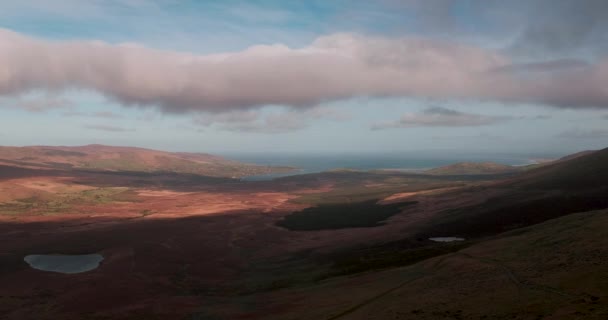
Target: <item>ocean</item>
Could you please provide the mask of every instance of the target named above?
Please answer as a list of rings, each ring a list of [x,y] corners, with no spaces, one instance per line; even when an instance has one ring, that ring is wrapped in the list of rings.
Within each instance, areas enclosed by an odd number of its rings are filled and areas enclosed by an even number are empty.
[[[300,169],[292,173],[251,176],[242,179],[251,181],[258,180],[268,180],[279,177],[300,174],[314,173],[337,169],[370,170],[381,170],[385,169],[415,172],[461,162],[494,162],[509,165],[525,165],[535,163],[535,159],[547,159],[560,157],[559,155],[541,154],[519,154],[453,153],[448,154],[429,152],[425,153],[374,154],[367,153],[363,154],[346,153],[338,154],[304,154],[286,153],[282,154],[264,153],[237,153],[223,154],[226,158],[259,165],[280,166],[291,166]]]

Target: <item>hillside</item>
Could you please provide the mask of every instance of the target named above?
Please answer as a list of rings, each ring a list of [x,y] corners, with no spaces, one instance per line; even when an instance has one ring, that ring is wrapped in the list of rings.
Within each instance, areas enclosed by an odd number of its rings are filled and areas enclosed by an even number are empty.
[[[208,154],[198,153],[176,153],[133,147],[121,147],[98,145],[88,145],[75,147],[55,146],[0,147],[0,164],[27,168],[44,169],[105,171],[154,172],[165,172],[193,174],[216,177],[232,177],[236,178],[246,176],[290,171],[294,168],[261,166],[243,163]]]
[[[605,231],[608,226],[608,212],[604,210],[577,214],[557,219],[538,225],[499,235],[494,238],[473,244],[466,248],[401,268],[333,279],[304,289],[281,291],[268,298],[272,303],[255,315],[247,318],[257,319],[471,319],[605,319],[608,315],[608,283],[602,279],[608,270],[606,251],[608,242]],[[293,304],[291,300],[296,295],[301,299],[305,299],[307,304]],[[308,305],[323,306],[309,309]],[[350,294],[342,294],[346,289]]]
[[[462,198],[468,197],[472,194],[487,194],[481,202],[472,205],[451,207],[442,212],[434,221],[425,227],[421,234],[437,233],[463,236],[467,238],[485,236],[526,226],[578,212],[608,208],[608,148],[596,152],[556,162],[525,171],[514,177],[486,185],[468,189],[469,194],[463,193]]]
[[[516,180],[516,184],[537,188],[550,189],[576,190],[603,187],[608,186],[608,148],[597,151],[577,153],[560,159],[559,161],[528,171]]]
[[[7,163],[19,163],[24,168],[7,167],[5,179],[0,181],[0,264],[0,314],[13,319],[218,319],[607,319],[608,283],[601,278],[606,274],[606,216],[608,205],[607,150],[508,175],[437,175],[406,173],[337,171],[287,177],[271,181],[250,182],[185,175],[102,173],[73,165],[116,153],[153,167],[162,167],[167,153],[142,149],[87,146],[76,148],[26,148],[29,156],[17,149]],[[29,254],[58,253],[101,254],[105,259],[94,272],[65,276],[31,269],[23,260]],[[181,153],[170,156],[191,162],[214,163],[214,156]],[[463,238],[455,242],[434,242],[437,237]],[[60,159],[64,164],[47,164]]]
[[[454,164],[436,168],[425,171],[425,173],[429,174],[438,175],[465,175],[488,174],[496,174],[509,173],[519,171],[516,167],[511,166],[492,162],[463,162]]]
[[[599,150],[585,150],[587,151],[583,151],[568,155],[565,156],[558,159],[556,160],[559,161],[565,161],[570,160],[584,156],[585,156],[589,155],[598,151]]]
[[[608,148],[595,152],[579,153],[539,168],[531,169],[506,180],[472,186],[434,197],[408,198],[421,201],[421,205],[406,213],[411,220],[416,210],[423,210],[433,205],[439,206],[433,217],[418,225],[414,236],[393,242],[387,242],[334,252],[333,272],[329,278],[303,289],[292,288],[276,292],[267,298],[274,303],[254,315],[246,314],[253,319],[570,319],[608,319],[608,282],[601,280],[608,271],[605,230],[608,225]],[[429,243],[426,239],[437,235],[464,237],[466,241],[442,244]],[[290,303],[294,297],[307,301],[307,305],[323,306],[313,309]],[[469,200],[475,204],[464,205]],[[341,294],[347,289],[348,295]]]

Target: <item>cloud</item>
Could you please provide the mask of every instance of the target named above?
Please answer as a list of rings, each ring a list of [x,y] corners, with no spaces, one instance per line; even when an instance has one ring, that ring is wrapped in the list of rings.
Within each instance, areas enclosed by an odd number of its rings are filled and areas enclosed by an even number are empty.
[[[556,136],[560,138],[571,139],[586,139],[588,140],[604,138],[608,138],[608,129],[572,129],[574,130],[569,130],[561,133]]]
[[[437,136],[432,136],[431,138],[435,140],[464,140],[462,139],[470,140],[474,140],[497,141],[504,141],[508,140],[506,137],[485,132],[480,132],[479,134],[475,135],[451,135],[443,136],[445,135]]]
[[[232,111],[227,113],[215,114],[206,114],[200,115],[194,118],[193,122],[198,125],[204,126],[208,126],[217,123],[237,123],[250,122],[257,121],[260,116],[259,112],[253,111]]]
[[[309,126],[310,122],[314,120],[346,121],[351,119],[351,115],[329,107],[316,107],[311,109],[299,110],[282,109],[266,112],[259,110],[233,111],[225,113],[213,114],[200,114],[192,120],[195,125],[205,127],[214,126],[220,130],[237,132],[260,133],[283,133],[301,130]]]
[[[543,73],[566,71],[576,69],[587,68],[591,66],[587,61],[576,59],[558,59],[552,60],[538,62],[518,63],[502,66],[492,71],[502,73],[524,74]]]
[[[71,111],[62,112],[61,115],[65,117],[75,117],[86,116],[89,114],[87,113],[74,110],[69,110]]]
[[[591,107],[604,108],[608,106],[608,92],[603,84],[608,81],[608,59],[584,68],[573,68],[566,71],[544,73],[534,77],[526,77],[495,71],[514,65],[506,56],[491,50],[444,41],[419,38],[393,38],[371,37],[352,34],[335,34],[318,38],[308,46],[297,49],[278,44],[253,46],[243,51],[208,55],[155,50],[131,44],[113,45],[101,42],[74,41],[52,42],[31,38],[0,28],[0,65],[5,66],[0,72],[0,94],[10,95],[35,90],[58,92],[75,88],[95,90],[125,105],[148,106],[172,113],[201,112],[217,113],[251,109],[269,105],[282,105],[297,108],[309,108],[331,101],[361,96],[391,96],[472,99],[543,103],[565,107]]]
[[[608,2],[604,0],[537,0],[528,2],[526,21],[525,25],[521,32],[516,38],[509,50],[523,55],[540,57],[553,56],[571,56],[577,54],[605,54],[608,47]]]
[[[57,91],[72,88],[84,88],[96,90],[124,104],[158,106],[167,112],[204,111],[221,112],[267,105],[313,106],[321,102],[361,95],[448,95],[462,91],[476,90],[469,72],[479,72],[501,64],[502,59],[493,53],[480,49],[419,39],[406,39],[396,40],[343,34],[321,37],[308,47],[294,50],[283,45],[255,46],[240,52],[209,55],[202,55],[154,50],[132,45],[110,45],[99,42],[50,42],[29,38],[5,30],[0,32],[0,63],[8,67],[0,76],[0,92],[8,94],[37,89]],[[444,86],[435,86],[439,79]]]
[[[391,121],[373,124],[371,127],[372,130],[379,130],[393,128],[430,127],[462,127],[481,126],[493,124],[513,119],[511,117],[499,116],[491,116],[468,113],[458,111],[441,107],[430,107],[419,113],[411,113],[403,115],[398,121]]]
[[[139,114],[136,118],[137,120],[149,122],[153,121],[158,119],[159,115],[155,112],[150,111],[146,111],[144,112]]]
[[[217,114],[211,114],[200,116],[194,119],[195,124],[201,126],[209,126],[214,125],[220,130],[237,132],[254,133],[285,133],[300,130],[308,126],[308,122],[306,118],[297,116],[295,112],[285,112],[266,114],[256,111],[234,111],[229,113]]]
[[[116,119],[123,118],[123,116],[119,114],[113,113],[115,112],[105,111],[99,111],[101,112],[96,112],[92,114],[93,117],[104,118],[112,119]]]
[[[136,130],[134,129],[124,128],[122,127],[110,125],[96,124],[98,125],[92,124],[94,125],[85,125],[84,128],[89,129],[102,131],[111,132],[131,132]]]
[[[539,115],[531,115],[527,116],[523,115],[510,117],[511,119],[520,120],[548,120],[554,118],[550,115],[545,115],[541,114]]]
[[[42,113],[50,111],[56,109],[61,109],[70,107],[73,103],[71,101],[63,97],[55,95],[45,95],[41,96],[32,96],[18,97],[14,99],[9,99],[3,103],[12,107],[22,109],[31,112],[38,113]]]
[[[303,112],[303,116],[308,117],[315,119],[327,119],[340,122],[347,121],[352,119],[352,115],[344,111],[329,107],[318,106],[310,109],[308,109]]]
[[[60,114],[63,116],[68,117],[91,117],[95,118],[116,119],[120,119],[125,117],[121,115],[110,111],[87,112],[84,112],[73,109],[72,110],[66,111]]]
[[[535,115],[537,116],[533,116],[532,119],[537,120],[547,120],[552,119],[552,116],[550,115]]]
[[[259,118],[258,120],[249,122],[241,122],[225,123],[219,127],[221,130],[250,133],[264,133],[268,134],[279,133],[284,133],[302,130],[308,126],[308,122],[290,113],[284,113],[280,114],[273,114]]]

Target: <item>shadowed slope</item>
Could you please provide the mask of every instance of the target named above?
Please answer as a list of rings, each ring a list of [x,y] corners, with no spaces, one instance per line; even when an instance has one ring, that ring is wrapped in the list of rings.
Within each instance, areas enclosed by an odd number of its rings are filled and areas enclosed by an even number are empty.
[[[266,308],[282,311],[271,313],[261,312],[255,315],[248,315],[248,319],[499,319],[605,319],[608,315],[608,285],[603,276],[608,271],[606,262],[608,241],[604,234],[608,224],[607,211],[596,211],[572,215],[534,226],[503,234],[459,251],[430,259],[407,267],[335,279],[313,287],[297,290],[278,292],[267,299],[274,302]],[[292,308],[280,309],[279,304],[290,304]],[[307,303],[292,303],[293,299],[303,300]],[[320,306],[309,309],[310,305]]]
[[[558,162],[534,169],[521,176],[515,184],[529,187],[545,189],[562,189],[564,190],[596,188],[601,187],[608,187],[608,148],[594,152],[579,153],[563,158]]]

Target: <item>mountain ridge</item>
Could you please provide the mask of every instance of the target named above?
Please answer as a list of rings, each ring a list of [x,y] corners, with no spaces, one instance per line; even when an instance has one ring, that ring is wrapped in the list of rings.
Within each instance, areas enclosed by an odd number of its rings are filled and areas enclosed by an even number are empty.
[[[0,164],[37,169],[83,170],[104,171],[160,172],[167,172],[193,174],[216,177],[222,177],[239,178],[244,176],[291,171],[292,167],[281,167],[263,166],[236,161],[205,153],[171,152],[135,147],[113,146],[94,144],[79,146],[32,146],[14,147],[0,146]]]
[[[479,174],[495,174],[517,172],[519,169],[516,167],[502,164],[494,162],[460,162],[452,164],[427,170],[424,173],[435,175],[461,175],[472,174],[470,175]]]

